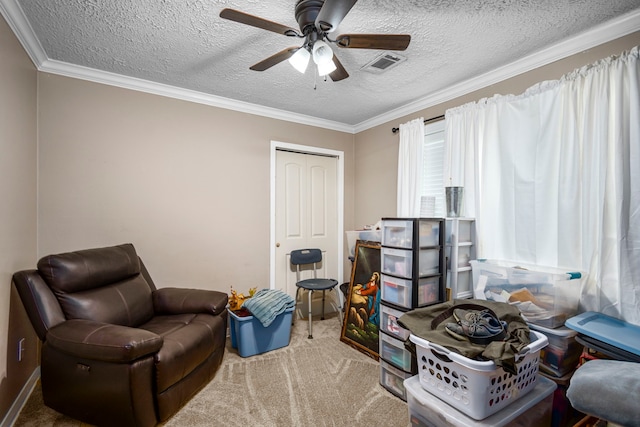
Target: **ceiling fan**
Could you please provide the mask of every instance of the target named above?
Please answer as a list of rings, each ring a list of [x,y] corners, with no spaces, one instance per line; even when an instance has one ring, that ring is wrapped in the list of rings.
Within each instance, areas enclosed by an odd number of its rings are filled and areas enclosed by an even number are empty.
[[[304,38],[302,46],[289,47],[251,66],[250,70],[263,71],[285,60],[289,60],[292,66],[303,74],[306,69],[311,57],[318,68],[318,75],[323,76],[328,75],[335,82],[349,77],[349,75],[331,49],[330,43],[342,48],[397,50],[405,50],[410,42],[412,36],[403,34],[341,34],[333,39],[329,36],[339,25],[358,0],[298,0],[295,7],[295,17],[298,23],[300,30],[236,10],[227,8],[221,10],[220,17],[226,19],[292,37]]]

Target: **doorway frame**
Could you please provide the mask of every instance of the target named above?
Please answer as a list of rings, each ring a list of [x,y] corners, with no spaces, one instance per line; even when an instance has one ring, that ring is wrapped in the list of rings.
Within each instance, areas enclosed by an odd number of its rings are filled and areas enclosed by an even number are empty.
[[[270,251],[270,272],[269,289],[276,289],[275,278],[275,243],[275,225],[276,199],[275,195],[276,189],[276,156],[278,150],[283,150],[295,152],[303,154],[322,155],[337,158],[337,215],[338,219],[337,224],[337,246],[336,263],[338,270],[338,279],[339,283],[344,282],[344,264],[343,260],[344,250],[344,167],[344,152],[325,148],[295,144],[272,140],[270,147]]]

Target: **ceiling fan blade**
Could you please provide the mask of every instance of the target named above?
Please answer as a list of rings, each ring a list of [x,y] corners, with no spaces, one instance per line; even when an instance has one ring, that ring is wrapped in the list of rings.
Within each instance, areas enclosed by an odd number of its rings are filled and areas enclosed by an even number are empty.
[[[296,46],[294,47],[287,48],[257,63],[250,67],[251,70],[258,71],[264,71],[281,62],[288,59],[301,47]]]
[[[288,36],[300,36],[299,32],[293,28],[271,21],[233,9],[225,8],[220,13],[220,17],[226,19],[248,25]]]
[[[319,12],[315,22],[316,27],[326,32],[334,31],[339,25],[357,1],[358,0],[325,0],[323,5]]]
[[[411,35],[397,34],[344,34],[338,36],[336,39],[336,44],[343,48],[377,49],[388,50],[405,50],[408,46],[411,39]]]
[[[345,79],[350,76],[349,75],[348,73],[345,69],[341,63],[335,55],[333,57],[333,61],[336,66],[336,70],[335,70],[329,74],[330,78],[335,82]]]

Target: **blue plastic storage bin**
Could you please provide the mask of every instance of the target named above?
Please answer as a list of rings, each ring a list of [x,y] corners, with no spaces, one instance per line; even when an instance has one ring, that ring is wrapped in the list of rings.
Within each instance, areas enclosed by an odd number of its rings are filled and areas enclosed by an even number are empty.
[[[601,313],[589,311],[580,314],[571,318],[566,320],[566,326],[578,332],[580,337],[584,337],[599,341],[603,344],[614,349],[620,349],[630,354],[631,358],[629,360],[637,361],[636,357],[640,357],[640,326],[635,325]],[[619,360],[627,360],[623,357]]]
[[[276,318],[269,326],[265,328],[260,321],[253,316],[240,317],[230,311],[230,325],[229,323],[232,347],[238,349],[239,356],[246,357],[266,352],[286,346],[289,344],[291,330],[292,316],[294,308],[290,308],[276,317]]]

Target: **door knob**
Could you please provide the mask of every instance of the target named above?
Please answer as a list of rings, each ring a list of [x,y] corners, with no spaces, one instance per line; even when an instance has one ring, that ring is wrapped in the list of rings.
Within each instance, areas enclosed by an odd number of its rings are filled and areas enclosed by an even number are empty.
[[[280,247],[280,243],[276,243],[276,247]]]

